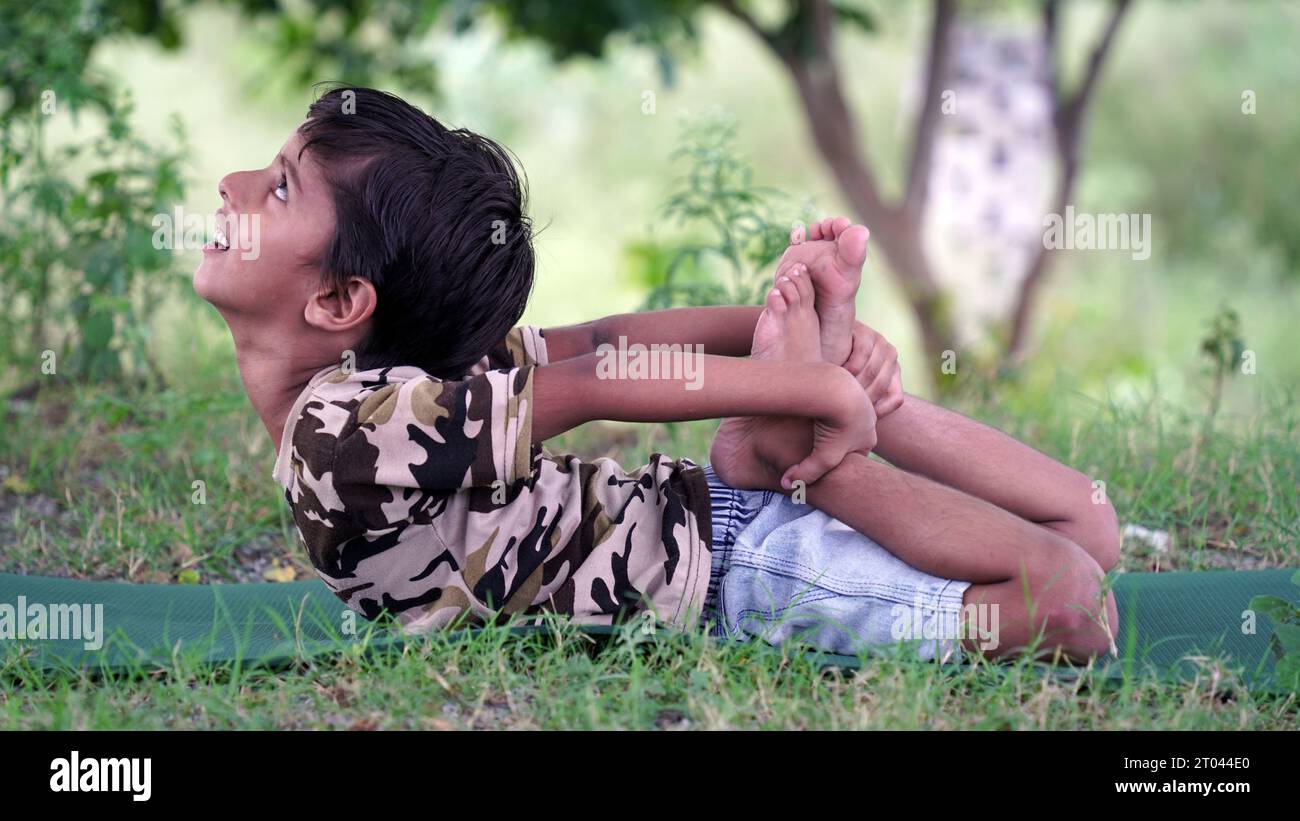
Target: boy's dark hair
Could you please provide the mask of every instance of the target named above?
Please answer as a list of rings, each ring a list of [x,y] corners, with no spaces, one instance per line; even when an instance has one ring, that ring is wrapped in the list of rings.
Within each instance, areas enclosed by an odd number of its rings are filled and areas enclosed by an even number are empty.
[[[308,119],[300,128],[304,151],[310,151],[322,167],[333,194],[337,222],[336,233],[321,262],[325,285],[340,286],[352,275],[372,281],[378,296],[371,332],[356,353],[359,369],[413,364],[441,378],[460,377],[504,337],[522,316],[532,287],[534,271],[531,224],[524,212],[526,187],[506,150],[491,140],[464,129],[452,130],[394,95],[368,88],[333,86],[309,106]]]

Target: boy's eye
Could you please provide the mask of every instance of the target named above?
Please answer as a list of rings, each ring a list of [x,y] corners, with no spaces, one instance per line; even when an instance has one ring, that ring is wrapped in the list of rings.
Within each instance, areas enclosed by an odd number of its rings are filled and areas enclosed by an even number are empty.
[[[282,174],[280,180],[275,190],[276,196],[283,201],[287,201],[288,197],[287,180],[285,176]]]

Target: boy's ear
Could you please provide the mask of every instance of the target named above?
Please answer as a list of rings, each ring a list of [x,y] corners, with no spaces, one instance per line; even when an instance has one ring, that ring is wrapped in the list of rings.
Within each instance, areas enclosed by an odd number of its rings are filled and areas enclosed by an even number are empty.
[[[352,276],[340,287],[320,292],[308,300],[304,312],[304,318],[308,324],[325,331],[346,331],[357,327],[372,316],[377,305],[377,296],[373,283],[360,277]]]

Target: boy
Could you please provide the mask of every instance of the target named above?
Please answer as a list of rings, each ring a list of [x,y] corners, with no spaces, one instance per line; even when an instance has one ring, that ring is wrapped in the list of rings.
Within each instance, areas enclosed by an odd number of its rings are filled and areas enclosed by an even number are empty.
[[[324,93],[269,167],[223,177],[217,239],[206,247],[193,286],[229,323],[244,386],[278,451],[275,469],[316,570],[341,600],[370,619],[389,610],[409,632],[554,612],[582,623],[610,624],[645,611],[682,630],[712,619],[716,633],[783,641],[797,629],[805,640],[837,653],[914,638],[920,657],[946,656],[959,648],[998,656],[1028,647],[1081,659],[1109,648],[1116,621],[1113,598],[1102,590],[1103,569],[1115,564],[1118,548],[1113,510],[1094,501],[1088,478],[993,430],[902,393],[894,348],[852,316],[868,232],[844,218],[815,225],[785,252],[765,306],[680,309],[618,316],[562,328],[516,327],[531,289],[534,263],[523,187],[505,150],[468,130],[451,130],[392,95],[356,87]],[[589,420],[662,421],[724,418],[707,468],[656,453],[638,470],[549,453],[540,443]],[[701,345],[703,382],[598,378],[598,347],[625,338],[629,344]],[[975,604],[995,609],[995,641],[964,637],[962,620]],[[260,228],[258,254],[229,253],[251,220]],[[796,504],[782,494],[806,486],[808,504]],[[893,467],[864,457],[873,448]]]

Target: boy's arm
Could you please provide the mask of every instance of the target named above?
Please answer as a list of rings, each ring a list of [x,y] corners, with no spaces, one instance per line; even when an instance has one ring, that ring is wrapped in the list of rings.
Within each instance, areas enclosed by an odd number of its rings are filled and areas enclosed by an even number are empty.
[[[813,482],[854,450],[870,450],[875,444],[875,416],[867,397],[853,375],[839,366],[826,363],[796,363],[688,353],[696,379],[650,379],[610,378],[602,371],[600,354],[591,353],[533,369],[531,432],[533,442],[539,442],[596,419],[639,422],[682,421],[742,416],[792,416],[812,420],[811,451],[789,471],[789,478]]]
[[[702,346],[704,353],[722,356],[741,357],[749,355],[756,324],[762,311],[762,306],[715,306],[668,309],[659,311],[615,315],[585,323],[543,329],[550,363],[592,353],[603,344],[618,346],[620,336],[625,337],[627,344],[688,344]],[[882,419],[898,408],[904,399],[897,363],[897,350],[877,332],[859,321],[855,323],[851,356],[842,366],[856,375],[872,401],[877,417]]]
[[[876,454],[898,468],[981,499],[1030,522],[1067,537],[1085,550],[1106,570],[1118,561],[1120,546],[1118,522],[1110,502],[1096,490],[1088,477],[1002,432],[909,394],[897,411],[878,421]],[[807,424],[782,423],[779,435],[763,438],[764,455],[774,469],[793,463],[811,448],[811,436]],[[765,489],[781,491],[774,471]],[[811,494],[808,501],[820,507]]]
[[[554,363],[595,352],[601,344],[618,345],[619,337],[625,337],[628,344],[684,344],[701,345],[705,353],[720,356],[740,357],[749,355],[755,326],[762,311],[762,306],[711,306],[676,308],[656,311],[620,314],[584,323],[543,329],[549,361]]]

